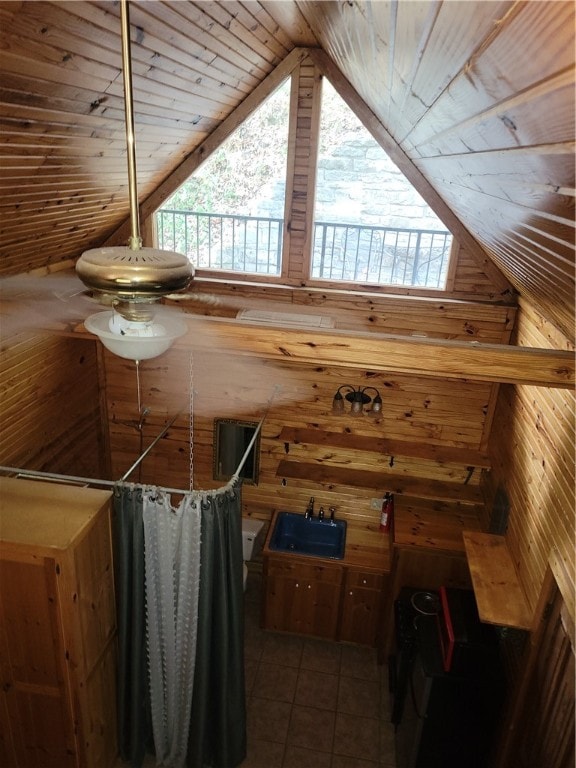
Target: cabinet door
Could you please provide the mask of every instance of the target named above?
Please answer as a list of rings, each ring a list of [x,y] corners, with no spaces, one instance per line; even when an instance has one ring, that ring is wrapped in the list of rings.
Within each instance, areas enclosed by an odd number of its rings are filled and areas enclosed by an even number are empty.
[[[266,585],[264,623],[265,628],[274,631],[294,631],[295,617],[301,615],[302,611],[301,602],[303,592],[297,589],[298,580],[292,577],[274,574],[267,576]]]
[[[303,595],[302,606],[302,612],[299,618],[299,631],[304,634],[329,639],[335,639],[337,629],[340,600],[340,584],[321,581],[313,581],[307,580],[297,587],[302,590]]]
[[[264,627],[271,630],[292,632],[335,639],[338,621],[342,568],[321,565],[315,566],[296,561],[268,558],[265,564],[266,583]]]
[[[47,558],[32,558],[27,561],[0,561],[0,624],[4,626],[3,653],[4,658],[2,687],[5,693],[3,721],[9,723],[10,735],[5,739],[8,755],[16,755],[16,763],[7,763],[22,768],[71,768],[76,765],[76,751],[67,685],[67,674],[63,644],[60,632],[61,617],[59,613],[54,560]]]
[[[339,639],[346,642],[352,642],[365,645],[375,646],[381,617],[383,596],[384,576],[373,572],[348,570],[346,577],[345,586],[343,595]]]

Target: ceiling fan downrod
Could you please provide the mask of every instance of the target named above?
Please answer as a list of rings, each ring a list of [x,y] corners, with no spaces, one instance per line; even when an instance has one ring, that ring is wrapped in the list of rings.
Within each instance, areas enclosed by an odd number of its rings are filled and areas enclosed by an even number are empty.
[[[104,297],[108,304],[113,303],[120,313],[129,308],[133,319],[135,303],[152,303],[169,294],[181,291],[188,287],[193,278],[194,270],[188,258],[184,254],[142,246],[139,222],[132,82],[129,7],[128,0],[121,0],[122,64],[124,82],[125,132],[126,136],[131,233],[127,246],[117,246],[96,248],[85,251],[76,263],[76,272],[84,284],[98,295]]]

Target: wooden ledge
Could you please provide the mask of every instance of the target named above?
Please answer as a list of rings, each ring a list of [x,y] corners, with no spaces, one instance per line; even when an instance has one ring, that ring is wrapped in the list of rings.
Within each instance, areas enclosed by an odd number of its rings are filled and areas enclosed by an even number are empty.
[[[326,445],[366,451],[372,451],[387,455],[409,457],[476,467],[489,468],[492,464],[485,453],[471,449],[395,440],[340,432],[333,432],[309,428],[293,428],[283,427],[278,439],[285,442],[320,445]]]
[[[471,505],[483,505],[483,500],[478,486],[468,485],[407,477],[375,471],[351,469],[344,467],[321,464],[283,460],[279,462],[276,473],[278,477],[308,480],[313,482],[327,484],[334,486],[345,486],[376,489],[381,492],[387,491],[407,496],[453,502]]]
[[[519,579],[512,557],[507,546],[505,537],[473,531],[464,531],[463,537],[480,619],[485,622],[492,624],[530,630],[532,626],[532,614]]]

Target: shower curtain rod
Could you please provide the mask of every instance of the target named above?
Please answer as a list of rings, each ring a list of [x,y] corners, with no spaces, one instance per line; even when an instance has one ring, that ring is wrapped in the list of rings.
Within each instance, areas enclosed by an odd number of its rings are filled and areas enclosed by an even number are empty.
[[[176,417],[174,418],[155,439],[153,442],[139,458],[130,470],[125,474],[121,480],[113,481],[108,480],[75,476],[48,472],[38,471],[6,466],[0,466],[0,472],[7,474],[14,474],[23,475],[27,477],[33,477],[83,483],[94,486],[114,487],[120,483],[125,482],[124,477],[128,476],[144,457],[165,433],[174,421]],[[263,416],[257,426],[253,436],[235,472],[224,488],[231,486],[236,482],[252,448],[264,422],[265,416]],[[186,490],[157,486],[159,490],[168,493],[187,495],[191,490]]]
[[[143,460],[157,443],[166,433],[181,413],[179,411],[163,429],[152,442],[141,454],[134,463],[122,477],[120,482],[126,481],[127,479]]]
[[[251,439],[245,451],[243,456],[240,461],[236,470],[231,479],[231,481],[237,480],[248,457],[250,452],[256,441],[256,439],[261,429],[266,416],[265,414],[261,419],[257,426]]]

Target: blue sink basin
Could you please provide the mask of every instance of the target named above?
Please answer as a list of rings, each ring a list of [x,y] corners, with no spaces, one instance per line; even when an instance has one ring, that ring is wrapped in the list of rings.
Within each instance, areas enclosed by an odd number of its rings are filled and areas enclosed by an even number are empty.
[[[314,518],[306,519],[303,514],[287,512],[280,512],[277,517],[269,546],[273,550],[333,559],[340,559],[344,557],[346,533],[346,521],[342,520],[333,521]]]

